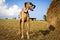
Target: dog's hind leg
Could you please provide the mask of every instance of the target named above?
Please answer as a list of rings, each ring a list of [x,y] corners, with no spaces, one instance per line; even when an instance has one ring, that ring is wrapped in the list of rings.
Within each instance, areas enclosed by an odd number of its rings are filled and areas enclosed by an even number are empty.
[[[19,29],[20,33],[20,39],[21,37],[21,24],[22,20],[20,18],[20,31]]]

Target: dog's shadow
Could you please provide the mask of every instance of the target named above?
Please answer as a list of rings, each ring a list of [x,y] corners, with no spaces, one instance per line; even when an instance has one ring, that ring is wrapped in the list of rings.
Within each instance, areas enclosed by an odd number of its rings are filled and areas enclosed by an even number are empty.
[[[39,32],[41,32],[44,36],[50,33],[50,32],[55,30],[55,27],[51,25],[50,25],[48,29],[50,30],[39,30]]]

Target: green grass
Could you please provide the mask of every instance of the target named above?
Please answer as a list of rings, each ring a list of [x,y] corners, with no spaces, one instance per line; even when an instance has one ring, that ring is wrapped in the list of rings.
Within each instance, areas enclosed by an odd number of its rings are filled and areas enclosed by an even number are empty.
[[[56,33],[56,31],[51,31],[51,32],[47,29],[49,29],[49,26],[47,22],[45,21],[30,21],[30,40],[55,40],[55,37],[56,39],[57,40],[57,39],[60,40],[59,38],[60,37],[56,38],[58,36],[56,34],[59,34],[59,32]],[[9,20],[7,20],[3,19],[5,20],[0,20],[0,40],[22,40],[20,39],[20,35],[19,32],[20,34],[20,29],[19,20],[11,20],[13,19]],[[26,28],[26,25],[25,26]],[[47,32],[47,30],[48,30],[48,31]],[[44,35],[45,34],[47,35]],[[25,39],[26,39],[26,38],[25,37]]]

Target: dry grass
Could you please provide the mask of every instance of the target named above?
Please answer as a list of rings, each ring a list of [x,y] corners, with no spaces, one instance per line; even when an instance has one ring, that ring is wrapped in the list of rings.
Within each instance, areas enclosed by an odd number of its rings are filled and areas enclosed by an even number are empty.
[[[30,40],[55,40],[56,37],[56,40],[57,40],[56,36],[57,37],[57,35],[55,36],[54,34],[56,34],[56,31],[52,31],[48,30],[49,28],[49,26],[47,22],[45,21],[31,21],[30,24]],[[0,20],[0,40],[22,40],[20,38],[19,31],[20,27],[19,24],[19,20]],[[60,40],[59,38],[58,36],[58,40]],[[60,33],[58,32],[57,32],[58,34]],[[26,40],[26,38],[24,39]]]

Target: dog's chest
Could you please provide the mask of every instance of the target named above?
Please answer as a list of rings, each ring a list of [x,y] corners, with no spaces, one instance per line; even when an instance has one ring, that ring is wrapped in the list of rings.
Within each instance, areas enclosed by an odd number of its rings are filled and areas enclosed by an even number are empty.
[[[29,17],[29,13],[25,13],[24,11],[24,17]]]

